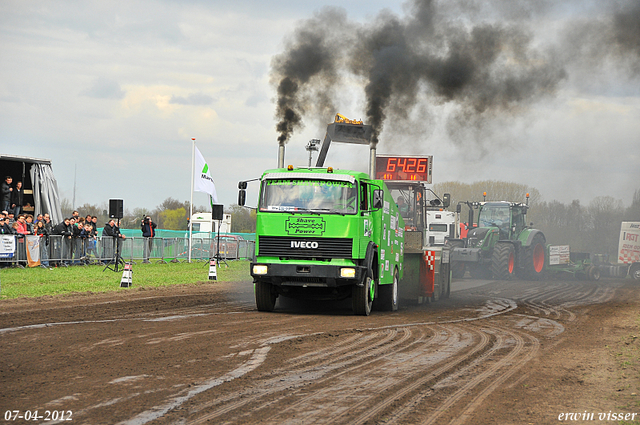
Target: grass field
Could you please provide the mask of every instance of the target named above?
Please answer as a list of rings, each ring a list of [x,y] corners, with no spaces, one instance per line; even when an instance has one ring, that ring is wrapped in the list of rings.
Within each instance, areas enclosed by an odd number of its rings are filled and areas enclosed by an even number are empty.
[[[83,266],[63,267],[50,269],[38,268],[0,268],[0,300],[22,297],[38,297],[48,295],[55,295],[84,292],[98,292],[125,291],[129,288],[120,288],[122,272],[114,272],[108,269],[104,271],[104,266]],[[157,287],[181,284],[195,284],[199,282],[208,282],[209,264],[204,262],[191,262],[193,263],[139,264],[133,265],[133,287]],[[249,261],[243,260],[227,261],[229,267],[222,266],[217,269],[217,281],[225,282],[247,280],[252,280],[249,271]]]

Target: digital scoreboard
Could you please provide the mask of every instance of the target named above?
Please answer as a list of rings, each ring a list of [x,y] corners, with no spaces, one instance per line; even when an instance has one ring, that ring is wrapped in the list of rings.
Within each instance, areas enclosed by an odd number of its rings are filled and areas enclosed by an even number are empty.
[[[380,155],[376,155],[376,179],[399,181],[416,182],[420,181],[422,182],[431,183],[432,177],[432,156]]]

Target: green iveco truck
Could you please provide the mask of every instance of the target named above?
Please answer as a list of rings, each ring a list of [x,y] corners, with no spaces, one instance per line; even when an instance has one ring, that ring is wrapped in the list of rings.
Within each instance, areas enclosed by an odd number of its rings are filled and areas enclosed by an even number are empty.
[[[404,222],[383,180],[371,180],[368,175],[361,172],[312,167],[298,168],[291,167],[266,170],[262,175],[257,214],[255,258],[251,265],[251,274],[254,278],[256,304],[259,311],[273,311],[278,296],[307,299],[345,299],[351,297],[354,314],[369,315],[373,305],[382,310],[396,310],[398,305],[398,283],[402,276]]]

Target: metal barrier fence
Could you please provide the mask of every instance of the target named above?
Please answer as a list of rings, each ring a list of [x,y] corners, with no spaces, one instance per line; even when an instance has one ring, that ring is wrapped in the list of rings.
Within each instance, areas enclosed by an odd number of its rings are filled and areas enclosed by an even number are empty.
[[[0,235],[0,266],[7,266],[11,265],[20,267],[41,265],[45,267],[96,264],[106,264],[113,261],[118,253],[125,262],[170,262],[189,261],[189,238],[158,238],[130,237],[123,239],[104,236],[96,239],[71,238],[53,234],[47,238],[30,235]],[[191,261],[208,261],[218,253],[221,260],[247,259],[254,257],[255,242],[246,240],[231,240],[221,239],[218,244],[217,238],[193,238],[191,248]]]

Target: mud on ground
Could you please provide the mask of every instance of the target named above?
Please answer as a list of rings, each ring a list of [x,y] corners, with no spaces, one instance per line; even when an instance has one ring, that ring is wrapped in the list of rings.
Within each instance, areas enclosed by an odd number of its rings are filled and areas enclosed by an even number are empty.
[[[1,301],[0,311],[0,414],[10,411],[66,412],[77,423],[101,424],[196,423],[493,424],[557,424],[561,414],[581,414],[581,423],[640,423],[640,287],[631,280],[602,280],[598,282],[574,281],[523,282],[455,281],[450,299],[425,305],[403,303],[397,313],[374,312],[370,317],[352,316],[349,303],[304,303],[282,300],[274,313],[260,313],[254,308],[252,283],[211,283],[146,290],[134,288],[125,292]],[[611,420],[612,414],[622,414],[623,421]]]

